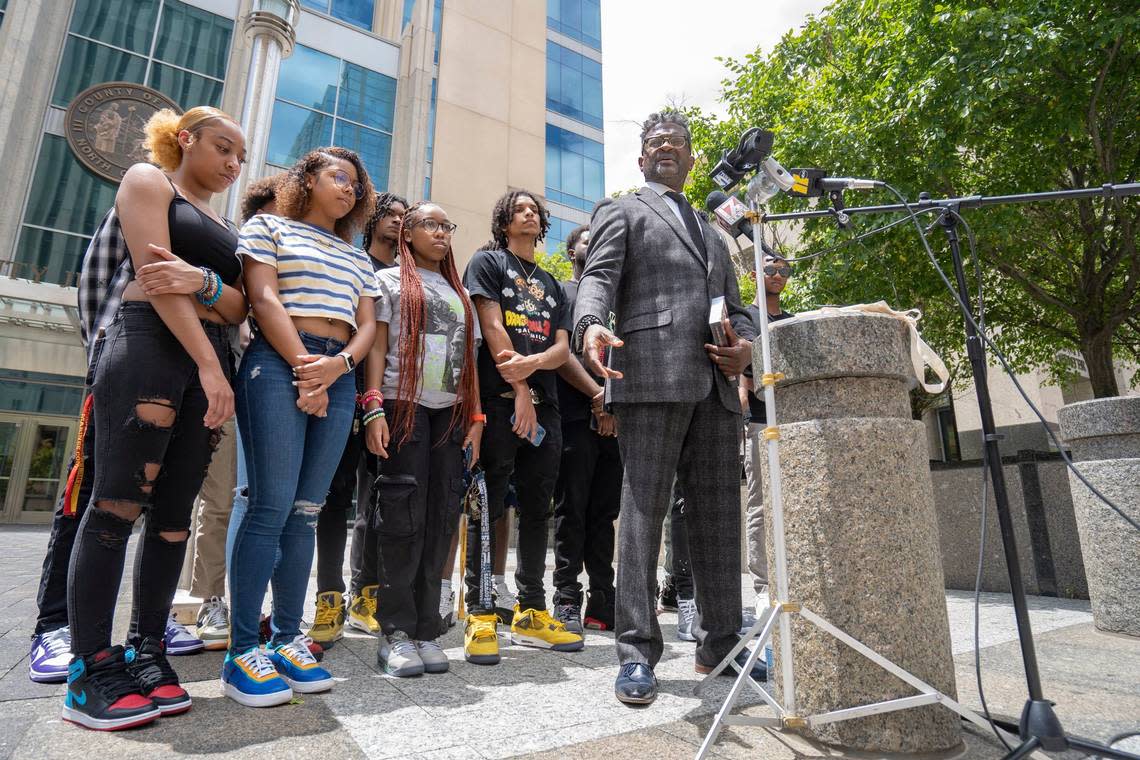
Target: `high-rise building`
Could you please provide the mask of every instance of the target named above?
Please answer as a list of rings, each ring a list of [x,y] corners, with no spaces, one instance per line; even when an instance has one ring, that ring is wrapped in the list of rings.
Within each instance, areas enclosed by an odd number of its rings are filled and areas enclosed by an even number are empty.
[[[375,185],[415,200],[431,196],[460,226],[453,242],[462,266],[490,236],[490,207],[504,191],[522,186],[546,197],[555,218],[545,248],[553,250],[603,193],[600,0],[68,0],[34,3],[0,1],[0,151],[6,189],[0,196],[0,522],[47,522],[62,484],[59,477],[75,444],[87,360],[77,332],[76,279],[87,243],[115,196],[118,177],[138,155],[140,128],[155,107],[214,105],[241,119],[253,70],[261,76],[250,31],[260,11],[293,7],[295,22],[277,31],[283,53],[273,90],[266,95],[265,162],[245,167],[246,179],[278,171],[312,148],[333,143],[359,151]],[[224,196],[216,204],[220,212],[234,207]]]

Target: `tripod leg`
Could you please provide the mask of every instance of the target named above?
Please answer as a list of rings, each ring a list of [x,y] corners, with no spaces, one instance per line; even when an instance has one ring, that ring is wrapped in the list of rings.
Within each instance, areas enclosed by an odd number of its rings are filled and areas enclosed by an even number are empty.
[[[1036,737],[1031,737],[1005,756],[1002,760],[1017,760],[1026,757],[1040,746],[1040,740]]]
[[[1108,747],[1093,741],[1077,737],[1067,737],[1069,743],[1071,747],[1091,755],[1094,754],[1101,758],[1112,758],[1116,760],[1140,760],[1140,756],[1129,752]]]

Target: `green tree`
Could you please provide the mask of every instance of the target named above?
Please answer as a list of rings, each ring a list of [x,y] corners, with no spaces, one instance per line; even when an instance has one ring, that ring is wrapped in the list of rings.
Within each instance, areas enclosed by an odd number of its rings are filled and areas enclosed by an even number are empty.
[[[536,262],[538,266],[548,272],[559,281],[569,281],[573,276],[572,264],[568,258],[566,246],[564,242],[558,245],[551,253],[536,252]]]
[[[691,109],[694,144],[702,157],[686,188],[691,198],[702,198],[712,188],[707,169],[747,126],[762,126],[776,132],[775,154],[785,166],[820,166],[834,175],[871,177],[889,182],[914,201],[922,190],[936,196],[995,195],[1135,181],[1140,170],[1140,7],[1132,0],[1028,0],[937,2],[925,0],[837,0],[798,30],[788,33],[767,56],[758,50],[739,60],[725,60],[730,75],[723,85],[728,118],[721,120]],[[988,324],[1017,371],[1040,366],[1061,382],[1074,371],[1064,352],[1082,354],[1097,398],[1118,394],[1113,358],[1140,362],[1140,262],[1135,245],[1140,199],[1091,200],[994,207],[962,212],[976,233],[984,274]],[[793,308],[884,299],[897,308],[922,308],[924,336],[961,371],[963,360],[961,319],[908,224],[844,247],[829,256],[799,266],[788,297]],[[789,254],[819,250],[898,217],[859,216],[846,233],[827,220],[804,223]],[[944,239],[936,230],[930,238],[944,270],[951,267]],[[805,208],[804,202],[782,197],[772,200],[770,212]],[[849,195],[847,203],[893,203],[891,195]]]

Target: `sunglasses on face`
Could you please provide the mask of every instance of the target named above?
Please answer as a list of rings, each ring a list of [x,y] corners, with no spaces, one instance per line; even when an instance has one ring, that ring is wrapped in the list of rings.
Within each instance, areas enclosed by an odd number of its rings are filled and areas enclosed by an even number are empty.
[[[768,265],[763,267],[764,274],[768,276],[773,276],[778,275],[786,279],[792,275],[792,268],[789,266],[782,266],[778,267],[773,265]]]
[[[661,135],[648,138],[644,141],[644,146],[650,149],[658,149],[667,143],[672,147],[678,149],[685,147],[688,143],[688,138],[681,135]]]
[[[336,170],[332,175],[332,180],[337,187],[343,190],[349,189],[353,192],[356,199],[359,200],[364,196],[364,186],[358,181],[353,181],[348,173],[343,170]]]
[[[442,229],[445,234],[452,235],[459,225],[448,221],[442,222],[428,218],[412,224],[411,227],[422,226],[428,233],[433,234],[437,231]]]

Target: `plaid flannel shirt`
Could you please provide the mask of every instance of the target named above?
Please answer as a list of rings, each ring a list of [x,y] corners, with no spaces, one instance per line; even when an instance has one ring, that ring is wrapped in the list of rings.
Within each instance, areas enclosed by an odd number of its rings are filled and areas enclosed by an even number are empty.
[[[115,209],[113,206],[107,213],[91,241],[85,253],[78,283],[78,303],[81,337],[88,352],[88,361],[95,339],[112,321],[121,303],[124,291],[132,276],[131,261]]]

